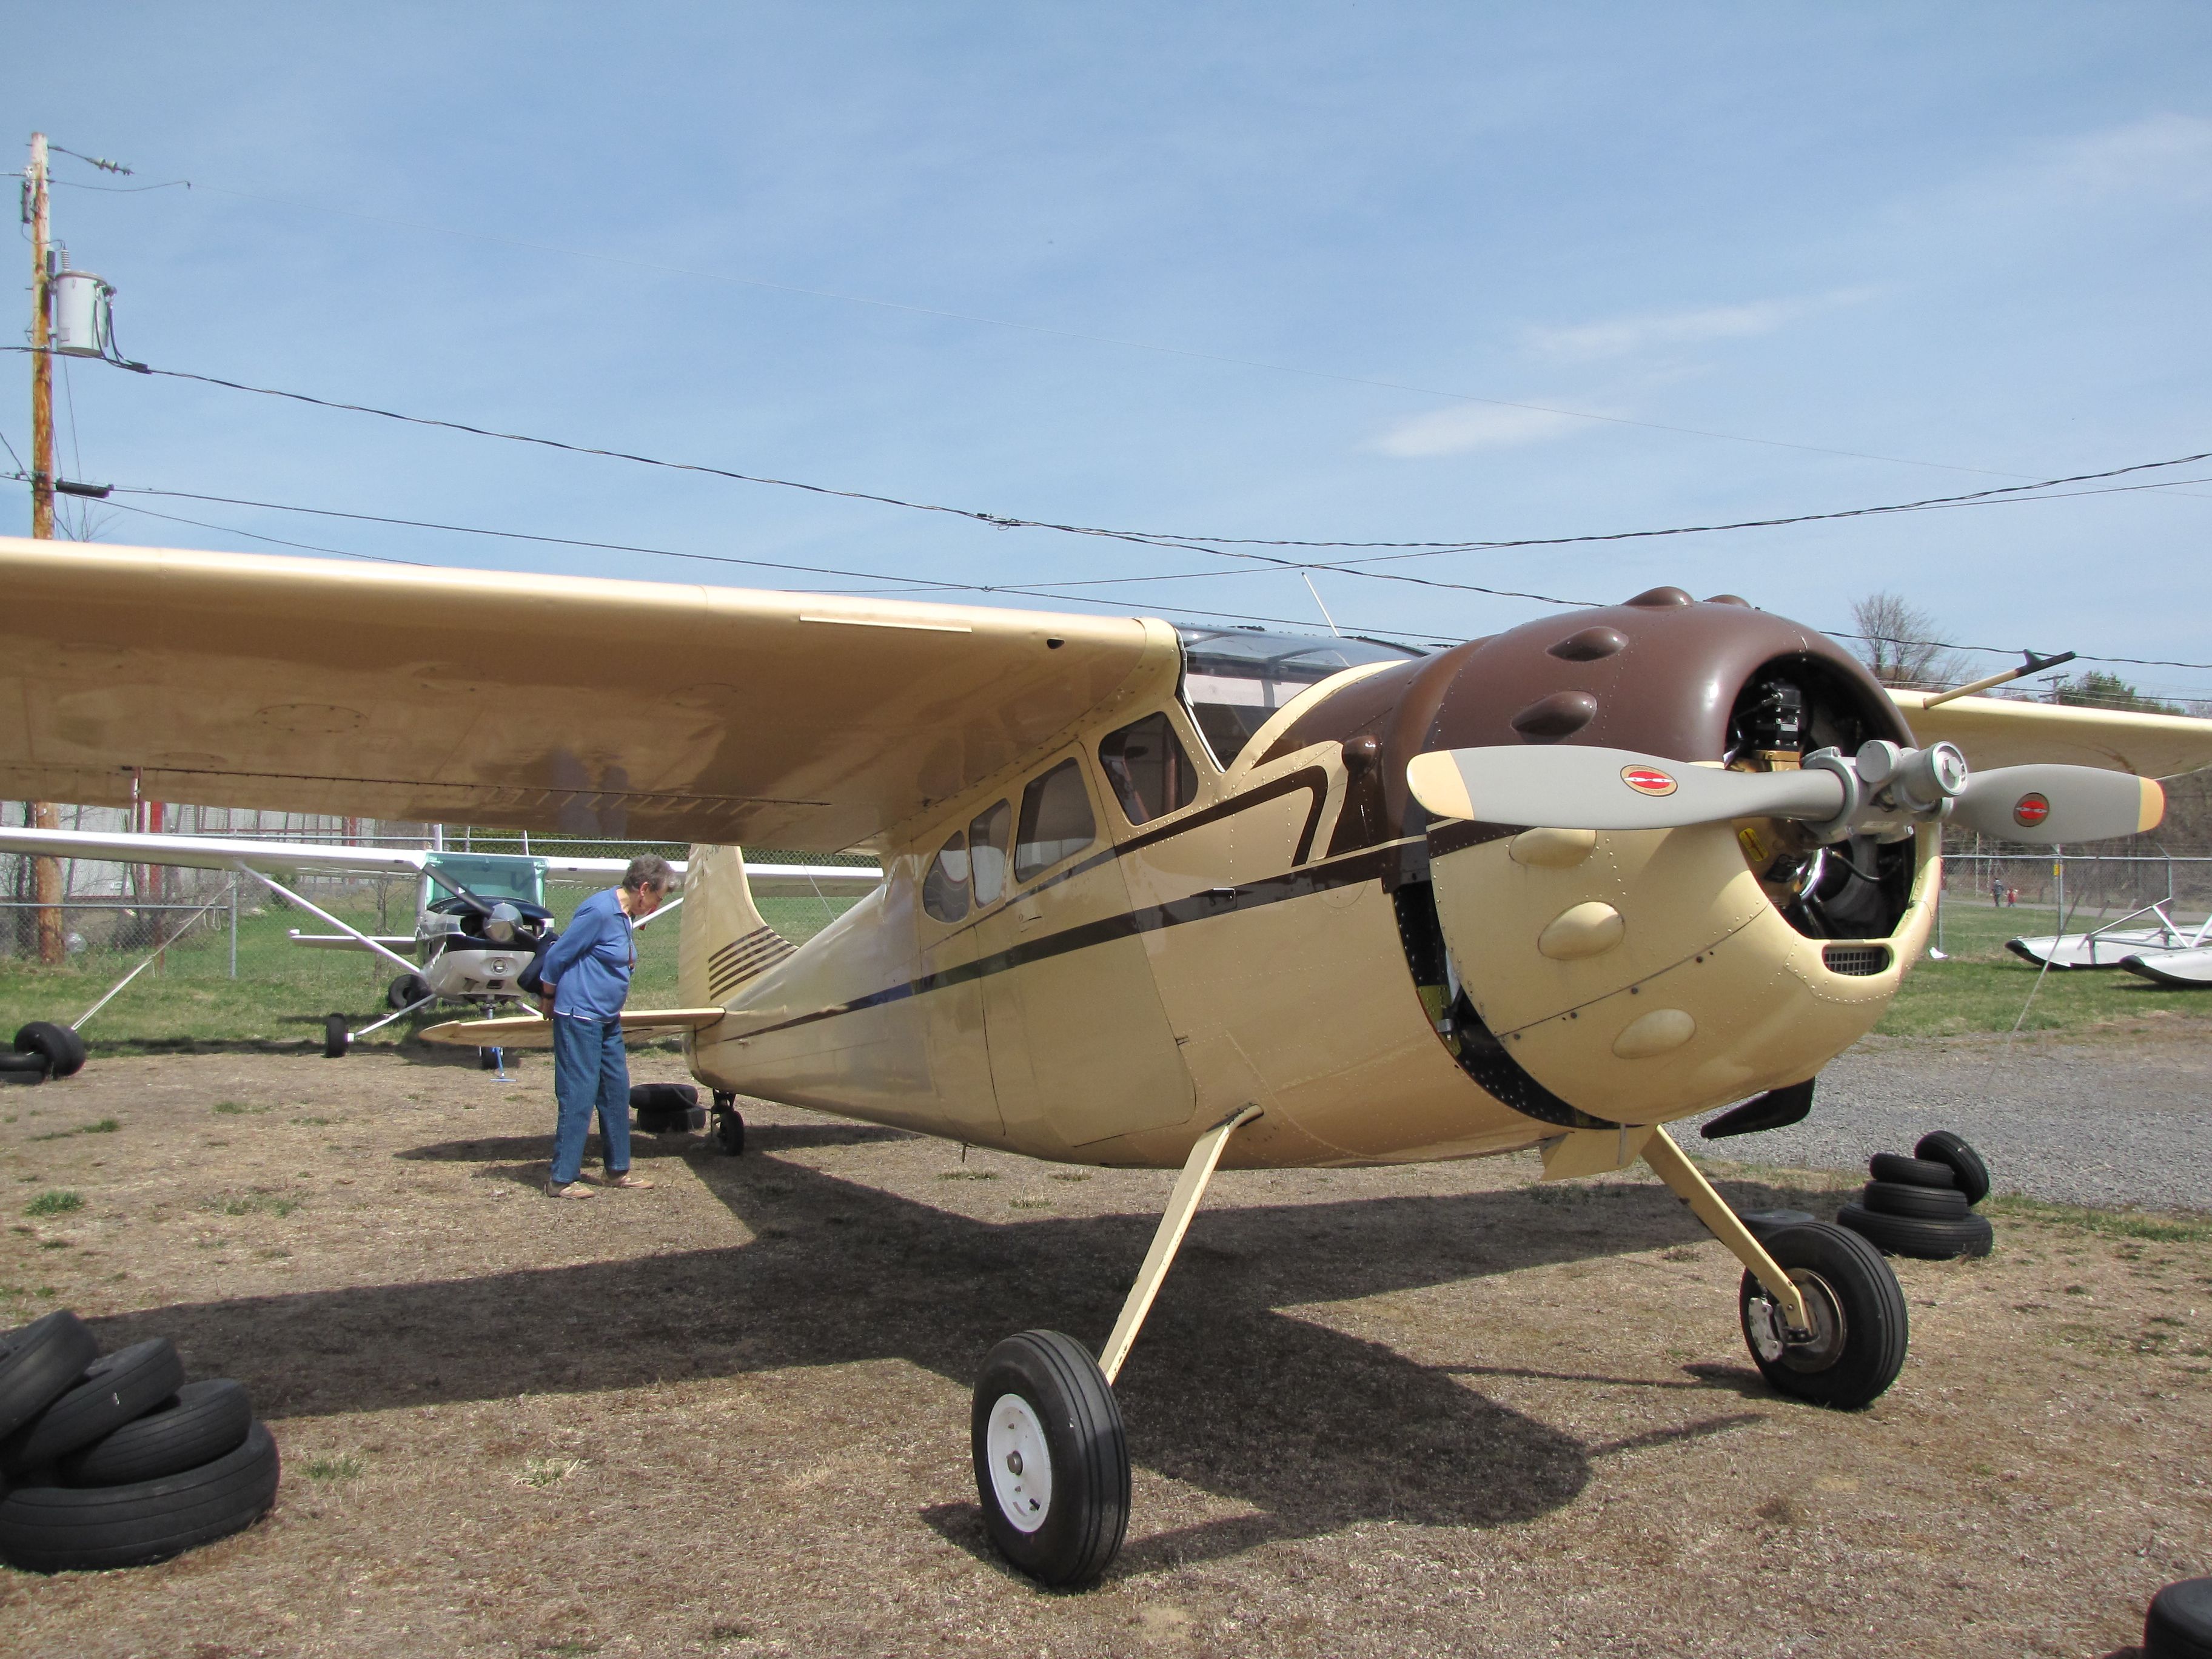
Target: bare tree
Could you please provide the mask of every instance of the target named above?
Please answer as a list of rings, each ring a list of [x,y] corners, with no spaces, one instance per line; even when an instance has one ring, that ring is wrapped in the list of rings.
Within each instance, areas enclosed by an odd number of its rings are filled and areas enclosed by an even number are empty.
[[[1941,627],[1931,615],[1898,594],[1885,591],[1853,601],[1852,609],[1858,653],[1875,678],[1885,685],[1915,688],[1941,688],[1962,682],[1966,674],[1963,657],[1940,641]]]

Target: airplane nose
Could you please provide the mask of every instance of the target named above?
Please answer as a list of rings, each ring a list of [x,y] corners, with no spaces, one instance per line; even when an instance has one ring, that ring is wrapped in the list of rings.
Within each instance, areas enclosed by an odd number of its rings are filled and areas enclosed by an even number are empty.
[[[1730,824],[1652,831],[1598,832],[1538,827],[1462,847],[1432,858],[1431,878],[1438,920],[1468,1015],[1509,1060],[1560,1100],[1612,1121],[1654,1122],[1808,1078],[1878,1021],[1926,934],[1931,908],[1922,901],[1936,847],[1933,830],[1915,851],[1920,879],[1898,929],[1880,940],[1825,940],[1798,931],[1769,897]]]
[[[1533,804],[1514,808],[1516,823],[1435,816],[1409,800],[1402,823],[1422,832],[1437,926],[1447,952],[1461,1064],[1495,1095],[1502,1085],[1554,1115],[1561,1104],[1613,1122],[1655,1122],[1808,1079],[1877,1021],[1929,930],[1940,831],[1902,825],[1825,845],[1802,824],[1766,817],[1606,830],[1543,825]],[[1656,758],[1648,780],[1621,774],[1617,782],[1656,796],[1680,788],[1686,767],[1787,774],[1821,748],[1854,756],[1870,740],[1909,744],[1911,735],[1889,698],[1854,659],[1819,633],[1729,599],[1698,603],[1677,588],[1656,588],[1621,605],[1528,623],[1436,659],[1420,695],[1402,701],[1388,743],[1399,787],[1413,757],[1441,750],[1598,747]]]

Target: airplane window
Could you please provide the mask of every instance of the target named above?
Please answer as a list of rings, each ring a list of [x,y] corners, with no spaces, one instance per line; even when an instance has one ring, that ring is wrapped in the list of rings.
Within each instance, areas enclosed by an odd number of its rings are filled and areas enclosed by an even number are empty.
[[[1102,740],[1099,751],[1102,766],[1132,825],[1139,825],[1187,805],[1196,797],[1197,773],[1165,713],[1157,713],[1113,732]]]
[[[975,901],[978,907],[991,904],[1000,897],[1006,885],[1007,846],[1012,816],[1009,804],[1002,799],[972,821],[969,832]]]
[[[949,923],[961,921],[969,911],[969,860],[965,835],[956,832],[937,854],[921,887],[923,907],[927,915],[938,921]]]
[[[1196,725],[1220,767],[1228,768],[1275,711],[1313,685],[1347,667],[1370,663],[1411,660],[1423,654],[1412,648],[1351,637],[1325,639],[1271,634],[1255,629],[1212,629],[1190,628],[1179,630],[1184,654],[1184,691]]]
[[[1096,838],[1095,821],[1077,762],[1071,757],[1028,784],[1023,797],[1014,857],[1014,876],[1024,882],[1090,845]]]

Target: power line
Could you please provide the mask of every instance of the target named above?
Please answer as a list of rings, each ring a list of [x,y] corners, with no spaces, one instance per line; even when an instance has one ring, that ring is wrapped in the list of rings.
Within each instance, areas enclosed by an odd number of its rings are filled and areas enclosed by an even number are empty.
[[[650,466],[958,518],[1000,528],[1041,529],[1231,557],[1245,557],[1289,568],[1346,569],[1392,560],[1387,556],[1308,565],[1243,551],[1251,548],[1390,550],[1400,559],[1446,553],[1596,544],[1750,530],[1929,510],[2031,496],[2034,492],[2212,460],[2212,451],[1945,496],[1838,510],[1655,529],[1535,538],[1441,541],[1390,541],[1231,537],[1202,533],[1120,529],[1030,519],[664,459],[425,416],[192,373],[132,365],[139,372],[412,424]]]
[[[874,581],[909,583],[911,586],[866,591],[890,596],[912,597],[916,592],[970,592],[1053,600],[1106,607],[1125,615],[1126,609],[1112,601],[1026,586],[973,584],[953,585],[876,573],[838,572],[738,558],[468,526],[448,526],[395,518],[156,490],[127,492],[218,501],[402,526],[709,562],[840,575]],[[312,552],[420,568],[451,568],[356,552],[271,537],[240,527],[169,514],[111,499],[109,504],[125,512]],[[1301,629],[1311,625],[1304,620],[1176,605],[1154,605],[1148,608],[1176,615]],[[1459,642],[1450,635],[1378,626],[1357,629],[1364,635],[1409,639],[1442,645]],[[833,593],[841,590],[815,589],[807,591]]]

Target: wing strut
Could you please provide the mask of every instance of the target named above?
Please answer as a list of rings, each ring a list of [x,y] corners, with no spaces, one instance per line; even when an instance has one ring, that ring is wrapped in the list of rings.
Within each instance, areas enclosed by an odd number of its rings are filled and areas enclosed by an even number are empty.
[[[1197,1139],[1177,1180],[1152,1243],[1099,1359],[1100,1369],[1109,1386],[1115,1380],[1212,1178],[1231,1134],[1263,1114],[1256,1104],[1247,1104],[1216,1124]]]

